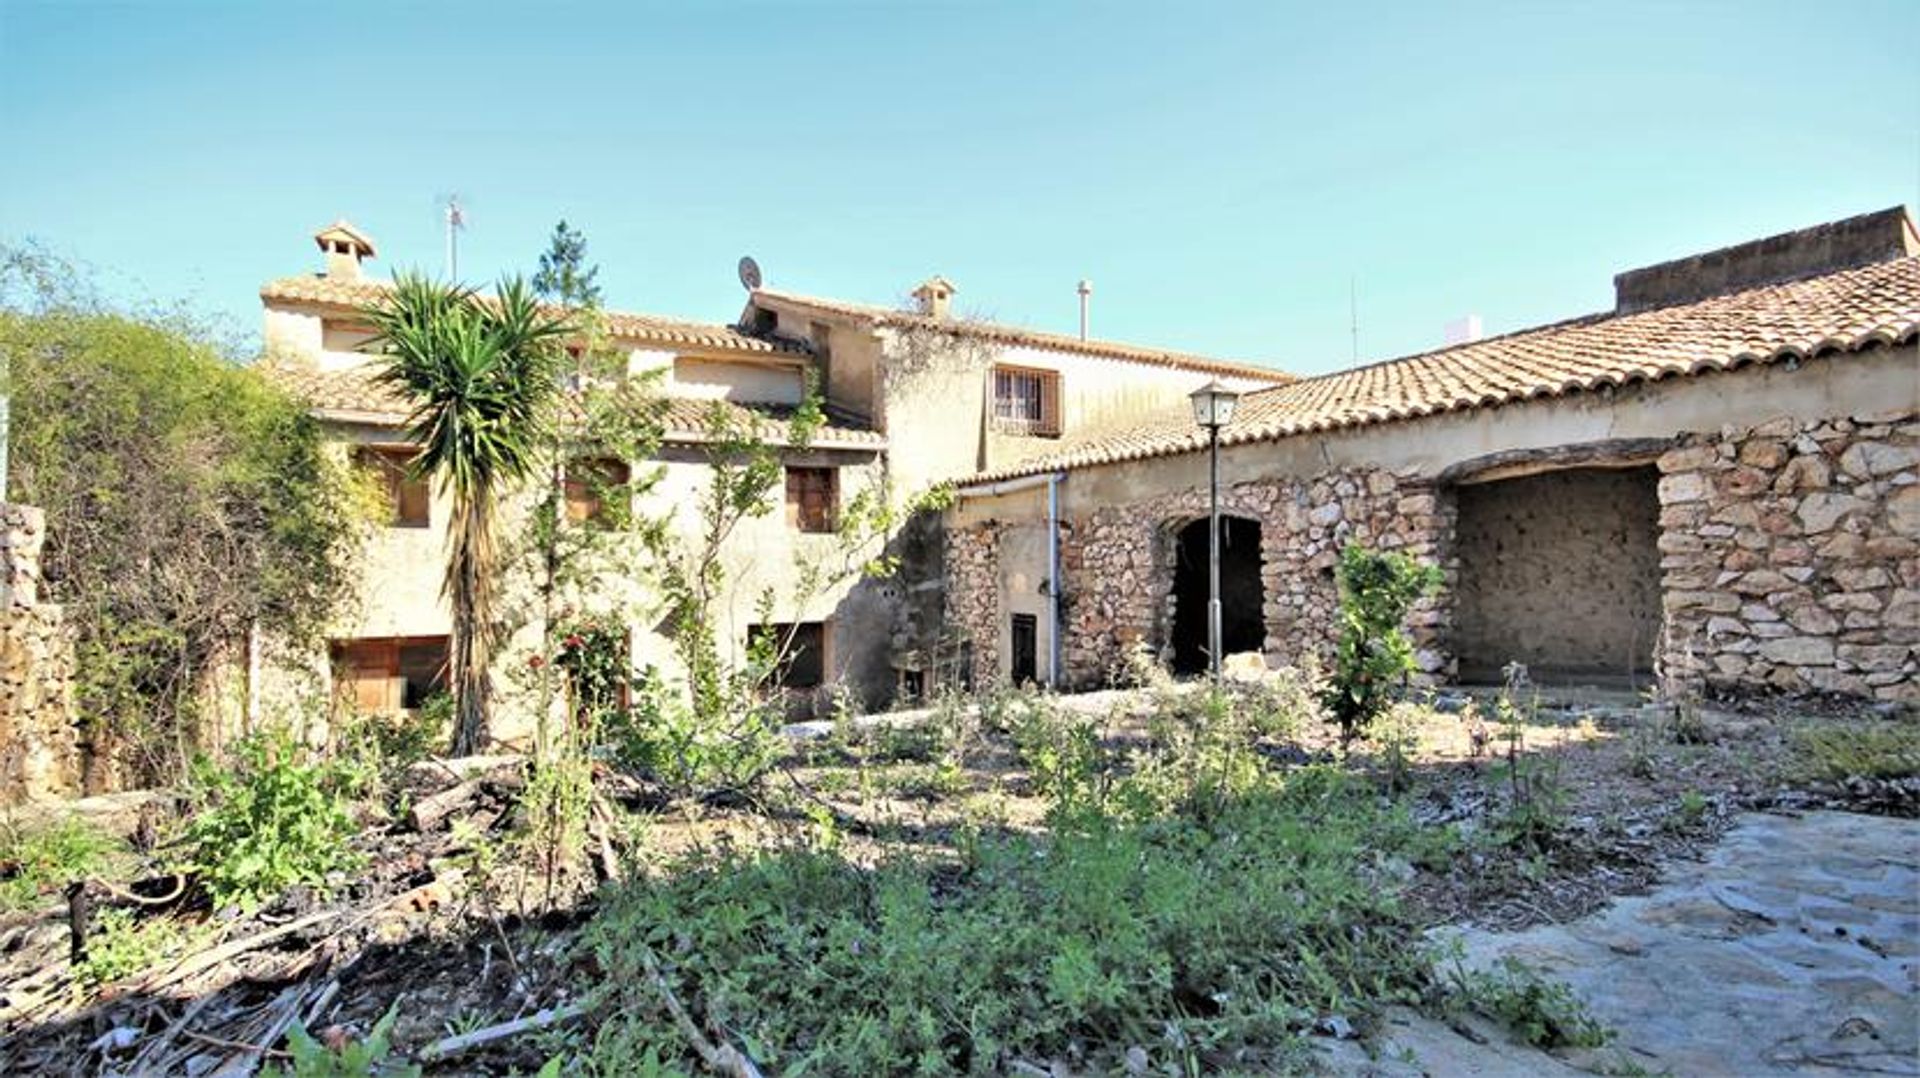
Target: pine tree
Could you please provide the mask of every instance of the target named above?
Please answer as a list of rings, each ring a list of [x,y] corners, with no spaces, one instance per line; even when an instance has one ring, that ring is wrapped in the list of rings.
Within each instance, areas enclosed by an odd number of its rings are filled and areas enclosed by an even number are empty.
[[[597,281],[598,266],[586,263],[587,242],[583,233],[570,227],[564,219],[557,223],[550,240],[548,249],[540,256],[537,270],[532,279],[532,287],[542,298],[571,308],[599,307],[601,294]]]

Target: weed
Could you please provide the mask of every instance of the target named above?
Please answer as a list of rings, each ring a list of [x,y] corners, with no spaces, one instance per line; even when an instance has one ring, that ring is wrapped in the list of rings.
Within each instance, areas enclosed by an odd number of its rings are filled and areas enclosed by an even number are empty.
[[[995,1073],[1016,1059],[1078,1059],[1075,1070],[1117,1070],[1130,1046],[1143,1046],[1162,1068],[1232,1045],[1247,1069],[1265,1072],[1297,1061],[1297,1038],[1322,1014],[1359,1015],[1422,996],[1432,984],[1427,952],[1391,894],[1366,871],[1380,820],[1374,799],[1337,774],[1317,774],[1222,806],[1209,822],[1180,818],[1098,824],[1046,838],[973,832],[961,861],[901,854],[866,869],[831,851],[802,847],[700,860],[614,891],[586,938],[604,973],[594,1055],[610,1067],[649,1044],[673,1046],[664,1063],[686,1066],[695,1060],[681,1032],[665,1015],[646,963],[654,960],[677,998],[773,1073]]]
[[[1564,829],[1567,792],[1561,777],[1562,763],[1559,753],[1525,754],[1525,731],[1536,719],[1538,704],[1537,697],[1525,695],[1529,688],[1526,666],[1513,662],[1505,669],[1506,683],[1494,706],[1506,752],[1505,770],[1509,793],[1504,813],[1493,823],[1493,833],[1502,844],[1523,851],[1541,855],[1552,849]]]
[[[1807,781],[1844,781],[1851,778],[1894,779],[1920,775],[1920,725],[1908,723],[1837,723],[1803,726],[1794,733],[1796,756],[1795,777]]]
[[[263,1071],[263,1078],[366,1078],[369,1074],[389,1078],[417,1078],[422,1072],[420,1066],[392,1062],[391,1032],[398,1016],[397,1001],[384,1013],[364,1040],[347,1040],[331,1047],[318,1041],[296,1020],[286,1036],[292,1060],[289,1070],[270,1066]]]
[[[8,823],[0,824],[0,910],[16,910],[31,907],[62,891],[69,883],[108,871],[116,855],[123,851],[122,843],[77,820],[69,819],[30,829]]]
[[[1700,827],[1705,821],[1710,804],[1707,798],[1699,792],[1690,790],[1683,793],[1675,809],[1661,821],[1661,828],[1671,833],[1676,833],[1694,830]]]
[[[1549,980],[1510,955],[1489,971],[1465,971],[1457,962],[1452,973],[1453,984],[1469,1005],[1513,1029],[1526,1043],[1544,1049],[1569,1048],[1596,1049],[1605,1046],[1616,1034],[1593,1017],[1582,1000],[1564,983]]]
[[[236,742],[232,767],[223,769],[206,760],[197,761],[193,770],[199,798],[206,806],[186,829],[193,867],[218,907],[236,906],[250,910],[298,883],[324,889],[330,874],[351,869],[361,861],[346,842],[358,830],[346,811],[344,770],[336,763],[302,764],[302,753],[286,730],[278,728]]]
[[[144,921],[132,910],[113,907],[99,910],[87,940],[85,959],[76,966],[76,972],[85,983],[96,986],[107,984],[144,971],[187,950],[192,936],[174,919],[163,916]]]

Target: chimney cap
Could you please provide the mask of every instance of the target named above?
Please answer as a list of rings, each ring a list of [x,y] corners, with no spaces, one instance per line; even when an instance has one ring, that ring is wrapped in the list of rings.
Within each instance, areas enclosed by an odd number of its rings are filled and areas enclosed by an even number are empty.
[[[344,218],[339,218],[335,222],[316,231],[313,237],[319,248],[324,252],[330,252],[334,243],[345,243],[356,259],[376,257],[376,248],[372,238],[354,226]]]
[[[937,274],[924,281],[916,287],[912,294],[916,297],[926,295],[942,294],[948,296],[957,293],[958,287],[942,275]]]

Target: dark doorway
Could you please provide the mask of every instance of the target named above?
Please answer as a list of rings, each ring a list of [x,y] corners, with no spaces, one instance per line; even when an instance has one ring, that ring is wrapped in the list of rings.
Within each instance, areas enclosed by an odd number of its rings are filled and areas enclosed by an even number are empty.
[[[1263,650],[1265,640],[1260,551],[1261,529],[1257,521],[1224,515],[1221,519],[1221,562],[1220,579],[1223,655]],[[1184,526],[1177,536],[1173,586],[1172,666],[1176,675],[1204,672],[1208,669],[1209,521],[1203,518]]]
[[[1030,614],[1012,614],[1011,619],[1011,680],[1015,686],[1037,682],[1037,617]]]
[[[1455,602],[1454,644],[1462,682],[1499,683],[1503,666],[1515,661],[1527,664],[1531,678],[1542,685],[1635,685],[1648,678],[1661,615],[1657,472],[1649,467],[1572,469],[1462,486],[1456,491],[1458,580]]]

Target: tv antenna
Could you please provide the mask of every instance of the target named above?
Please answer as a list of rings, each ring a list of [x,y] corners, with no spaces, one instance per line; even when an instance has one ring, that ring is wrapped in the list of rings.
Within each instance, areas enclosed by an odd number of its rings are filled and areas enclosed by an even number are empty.
[[[1350,325],[1352,357],[1352,362],[1357,364],[1359,360],[1359,351],[1358,342],[1359,328],[1357,308],[1357,275],[1350,275]]]
[[[462,197],[457,193],[449,193],[437,200],[442,204],[445,224],[445,242],[446,246],[445,265],[447,279],[451,282],[458,280],[457,245],[457,234],[466,227],[465,210],[461,204]]]
[[[763,279],[762,272],[757,262],[751,256],[743,256],[738,262],[738,277],[743,288],[750,292],[757,290],[762,287]]]

